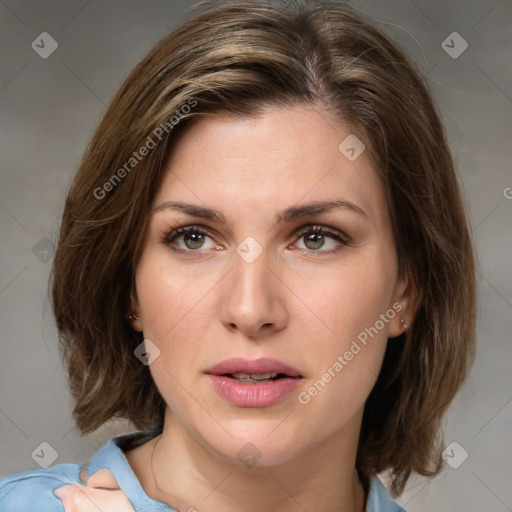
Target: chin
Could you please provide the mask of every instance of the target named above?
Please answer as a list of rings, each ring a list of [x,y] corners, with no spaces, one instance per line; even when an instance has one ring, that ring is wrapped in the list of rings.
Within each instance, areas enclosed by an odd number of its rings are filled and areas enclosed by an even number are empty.
[[[301,439],[288,429],[282,429],[278,422],[272,422],[273,426],[270,429],[270,422],[266,421],[261,422],[257,421],[243,422],[237,421],[235,425],[226,424],[225,427],[229,434],[225,433],[219,437],[203,437],[203,440],[210,449],[234,464],[249,467],[275,466],[287,462],[308,445],[308,440]]]

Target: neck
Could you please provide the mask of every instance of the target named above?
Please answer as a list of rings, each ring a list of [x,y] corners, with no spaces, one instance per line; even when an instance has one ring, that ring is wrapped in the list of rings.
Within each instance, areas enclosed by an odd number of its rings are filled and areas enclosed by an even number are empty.
[[[281,463],[273,465],[247,467],[212,451],[196,441],[168,411],[162,435],[147,443],[144,468],[151,474],[139,479],[148,495],[184,512],[189,511],[212,512],[220,510],[227,512],[246,510],[249,503],[251,512],[266,512],[277,509],[281,512],[297,512],[307,510],[315,510],[325,512],[364,512],[366,497],[355,467],[358,429],[359,425],[350,426],[350,432],[345,431],[312,447]]]

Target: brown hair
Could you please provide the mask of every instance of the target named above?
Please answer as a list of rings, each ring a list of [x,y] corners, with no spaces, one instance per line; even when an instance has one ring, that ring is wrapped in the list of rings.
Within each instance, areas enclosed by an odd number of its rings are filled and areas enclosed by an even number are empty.
[[[441,467],[439,430],[442,416],[465,377],[473,359],[476,302],[473,251],[456,176],[444,131],[428,90],[401,51],[390,40],[348,6],[332,1],[314,3],[306,0],[283,4],[268,2],[238,2],[209,7],[159,42],[129,75],[108,108],[87,149],[67,197],[52,273],[53,306],[75,406],[73,416],[82,433],[91,432],[113,417],[126,417],[138,428],[147,429],[161,422],[164,405],[147,368],[132,353],[144,338],[127,323],[134,272],[150,209],[166,156],[191,119],[222,112],[244,116],[256,116],[265,106],[322,105],[362,136],[385,189],[395,237],[400,273],[408,273],[421,297],[418,313],[408,332],[388,346],[380,376],[366,403],[356,463],[361,476],[391,470],[393,495],[401,493],[412,471],[424,475],[436,475]]]

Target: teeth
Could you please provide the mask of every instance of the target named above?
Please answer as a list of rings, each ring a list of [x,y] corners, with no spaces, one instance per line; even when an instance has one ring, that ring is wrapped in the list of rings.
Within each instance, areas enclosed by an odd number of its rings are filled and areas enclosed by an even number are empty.
[[[271,372],[273,373],[257,374],[235,373],[231,374],[233,378],[240,380],[244,380],[259,381],[267,380],[275,377],[279,374],[277,373]]]

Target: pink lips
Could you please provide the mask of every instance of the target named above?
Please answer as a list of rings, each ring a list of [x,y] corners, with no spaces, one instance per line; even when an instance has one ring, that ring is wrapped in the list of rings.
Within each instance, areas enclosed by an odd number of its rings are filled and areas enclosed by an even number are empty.
[[[272,405],[278,402],[299,385],[303,378],[301,374],[294,368],[279,361],[266,358],[251,360],[240,358],[233,358],[221,362],[209,369],[206,373],[210,378],[215,389],[221,396],[233,404],[242,407],[264,407]],[[239,373],[251,375],[274,373],[279,375],[277,379],[261,382],[241,382],[232,376]]]

